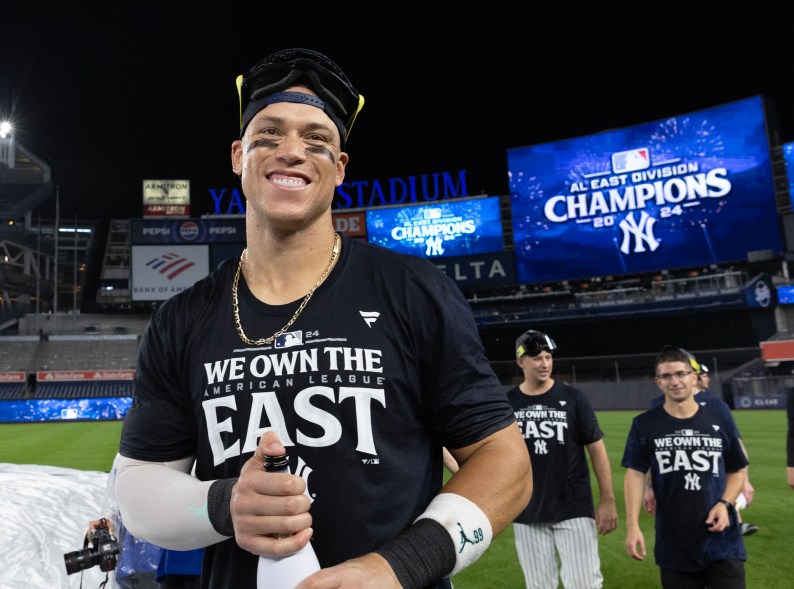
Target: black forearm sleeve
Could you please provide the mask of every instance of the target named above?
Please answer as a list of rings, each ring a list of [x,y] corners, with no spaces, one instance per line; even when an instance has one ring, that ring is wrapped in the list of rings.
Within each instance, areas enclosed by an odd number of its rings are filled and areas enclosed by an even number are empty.
[[[376,551],[389,563],[404,589],[423,589],[451,572],[456,562],[455,547],[447,530],[439,523],[432,519],[424,518],[419,520],[399,536]]]
[[[214,481],[208,491],[207,503],[208,517],[214,529],[219,533],[226,536],[234,536],[234,531],[230,508],[230,500],[233,486],[237,482],[237,478],[221,479]]]

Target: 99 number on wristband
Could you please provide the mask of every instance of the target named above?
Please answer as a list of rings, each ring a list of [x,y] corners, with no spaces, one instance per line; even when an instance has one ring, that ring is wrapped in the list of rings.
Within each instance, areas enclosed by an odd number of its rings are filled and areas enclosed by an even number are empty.
[[[460,529],[461,538],[460,543],[460,548],[459,552],[461,552],[466,544],[469,543],[473,545],[479,544],[480,542],[484,541],[485,537],[484,533],[482,528],[477,528],[473,530],[473,539],[468,538],[462,525],[459,521],[458,526]]]

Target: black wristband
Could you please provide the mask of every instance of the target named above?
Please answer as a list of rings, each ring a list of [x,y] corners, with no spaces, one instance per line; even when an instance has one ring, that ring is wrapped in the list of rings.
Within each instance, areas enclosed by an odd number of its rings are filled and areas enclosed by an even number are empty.
[[[729,512],[732,506],[731,503],[726,500],[722,498],[720,498],[717,502],[717,503],[721,503],[725,505],[728,510]]]
[[[234,536],[234,529],[231,515],[230,502],[233,485],[237,482],[238,478],[231,478],[229,479],[220,479],[213,482],[208,490],[207,505],[208,517],[214,529],[219,533],[225,536]]]
[[[439,523],[432,519],[424,518],[419,520],[399,536],[375,551],[388,562],[404,589],[422,589],[432,584],[450,573],[456,564],[455,546],[447,530]]]

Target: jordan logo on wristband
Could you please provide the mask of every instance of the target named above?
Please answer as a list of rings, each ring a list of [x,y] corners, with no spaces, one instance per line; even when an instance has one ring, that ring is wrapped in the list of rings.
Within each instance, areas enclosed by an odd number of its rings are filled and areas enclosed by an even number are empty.
[[[443,492],[436,496],[430,503],[424,513],[419,516],[417,520],[424,518],[433,519],[443,527],[454,544],[458,545],[455,565],[448,576],[454,576],[479,558],[485,551],[492,541],[493,533],[490,521],[477,504],[463,496],[452,493]]]
[[[474,540],[470,539],[466,534],[462,525],[459,521],[457,524],[460,530],[460,548],[457,553],[461,553],[466,544],[469,543],[473,545],[473,546],[483,541],[484,535],[482,528],[478,528],[474,530]]]

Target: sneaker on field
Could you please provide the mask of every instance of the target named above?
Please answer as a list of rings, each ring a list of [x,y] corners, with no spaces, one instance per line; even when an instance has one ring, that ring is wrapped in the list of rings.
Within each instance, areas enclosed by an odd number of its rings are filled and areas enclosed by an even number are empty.
[[[741,532],[742,536],[747,536],[755,533],[760,529],[755,525],[748,522],[743,522],[741,525]]]

